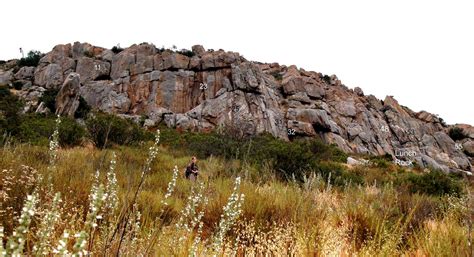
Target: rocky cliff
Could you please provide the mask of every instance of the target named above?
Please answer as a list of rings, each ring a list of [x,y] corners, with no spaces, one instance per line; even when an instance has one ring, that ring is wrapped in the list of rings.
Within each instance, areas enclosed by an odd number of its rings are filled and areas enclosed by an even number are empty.
[[[176,51],[161,49],[149,44],[134,45],[120,52],[77,42],[73,44],[58,45],[41,59],[38,66],[0,71],[0,83],[9,84],[20,82],[24,85],[18,93],[28,102],[29,111],[45,111],[38,99],[46,89],[68,85],[68,92],[78,92],[93,108],[131,118],[146,116],[145,125],[152,126],[161,123],[183,130],[208,131],[224,126],[240,133],[244,136],[265,132],[286,140],[296,136],[319,136],[329,143],[337,144],[342,150],[352,153],[363,153],[379,155],[391,154],[397,164],[410,166],[412,162],[424,167],[431,167],[447,171],[474,171],[474,127],[467,125],[456,125],[468,133],[468,137],[456,142],[447,135],[449,127],[436,116],[426,111],[415,112],[401,105],[390,95],[381,101],[372,95],[367,95],[359,88],[349,89],[334,76],[330,76],[289,66],[248,61],[237,53],[233,52],[206,50],[201,46],[194,46],[191,51]],[[76,83],[76,89],[71,89],[69,78]],[[62,106],[77,106],[73,101]],[[69,109],[61,113],[71,113]]]

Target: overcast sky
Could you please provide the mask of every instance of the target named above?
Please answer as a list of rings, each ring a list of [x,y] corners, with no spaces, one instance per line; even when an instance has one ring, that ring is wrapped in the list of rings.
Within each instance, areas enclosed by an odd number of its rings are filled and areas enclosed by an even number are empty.
[[[78,41],[109,48],[119,43],[123,48],[134,43],[149,42],[158,46],[188,48],[195,44],[201,44],[208,48],[236,51],[249,60],[293,65],[327,74],[336,74],[348,88],[361,87],[366,94],[372,94],[382,99],[387,95],[393,95],[401,104],[409,107],[415,111],[426,110],[439,115],[449,123],[468,123],[474,126],[474,1],[405,0],[389,1],[378,0],[278,1],[222,1],[193,0],[153,1],[136,0],[130,1],[83,1],[17,0],[2,2],[2,37],[0,41],[0,59],[20,58],[19,47],[27,51],[34,49],[47,53],[56,44]]]

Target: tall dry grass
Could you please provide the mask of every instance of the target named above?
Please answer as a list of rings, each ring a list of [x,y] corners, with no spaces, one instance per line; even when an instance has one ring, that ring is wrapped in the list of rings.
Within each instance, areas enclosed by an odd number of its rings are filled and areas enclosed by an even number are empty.
[[[202,177],[194,184],[184,179],[183,170],[191,156],[178,157],[167,148],[159,146],[150,150],[151,143],[140,148],[120,147],[110,150],[78,148],[64,149],[37,147],[25,145],[10,146],[0,149],[0,196],[1,202],[0,223],[3,242],[0,255],[33,255],[110,256],[119,254],[126,256],[396,256],[472,256],[472,247],[467,243],[474,234],[468,230],[472,219],[472,197],[436,197],[399,191],[389,184],[382,185],[334,187],[315,173],[302,184],[283,182],[275,178],[270,170],[262,170],[239,161],[228,161],[213,157],[199,161]]]

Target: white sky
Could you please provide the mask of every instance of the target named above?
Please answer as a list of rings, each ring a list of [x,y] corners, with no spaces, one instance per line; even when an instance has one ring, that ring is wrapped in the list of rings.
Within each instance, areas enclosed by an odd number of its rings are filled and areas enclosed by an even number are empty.
[[[32,49],[48,52],[57,44],[79,41],[110,48],[118,43],[123,47],[136,43],[149,42],[159,46],[189,48],[195,44],[201,44],[208,48],[236,51],[251,61],[276,62],[287,65],[294,64],[305,69],[337,75],[348,88],[360,86],[366,94],[372,94],[382,99],[387,95],[394,95],[400,104],[407,106],[416,111],[426,110],[439,115],[449,123],[468,123],[474,125],[474,0],[452,0],[448,1],[430,0],[407,0],[387,1],[380,0],[276,1],[219,1],[197,0],[149,1],[141,0],[125,1],[15,0],[2,2],[2,38],[0,42],[0,59],[20,58],[19,47],[23,47],[25,53]]]

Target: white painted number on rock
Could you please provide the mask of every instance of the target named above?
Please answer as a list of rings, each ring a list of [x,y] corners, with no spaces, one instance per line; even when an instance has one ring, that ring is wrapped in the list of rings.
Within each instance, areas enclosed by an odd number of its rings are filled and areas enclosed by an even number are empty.
[[[458,150],[463,150],[463,148],[462,144],[458,143],[455,144],[455,149]]]
[[[200,83],[200,89],[203,90],[207,89],[208,87],[207,83]]]
[[[293,136],[295,135],[295,130],[293,129],[288,129],[288,135]]]
[[[389,131],[389,127],[387,126],[381,126],[381,131],[384,132],[388,133]]]

